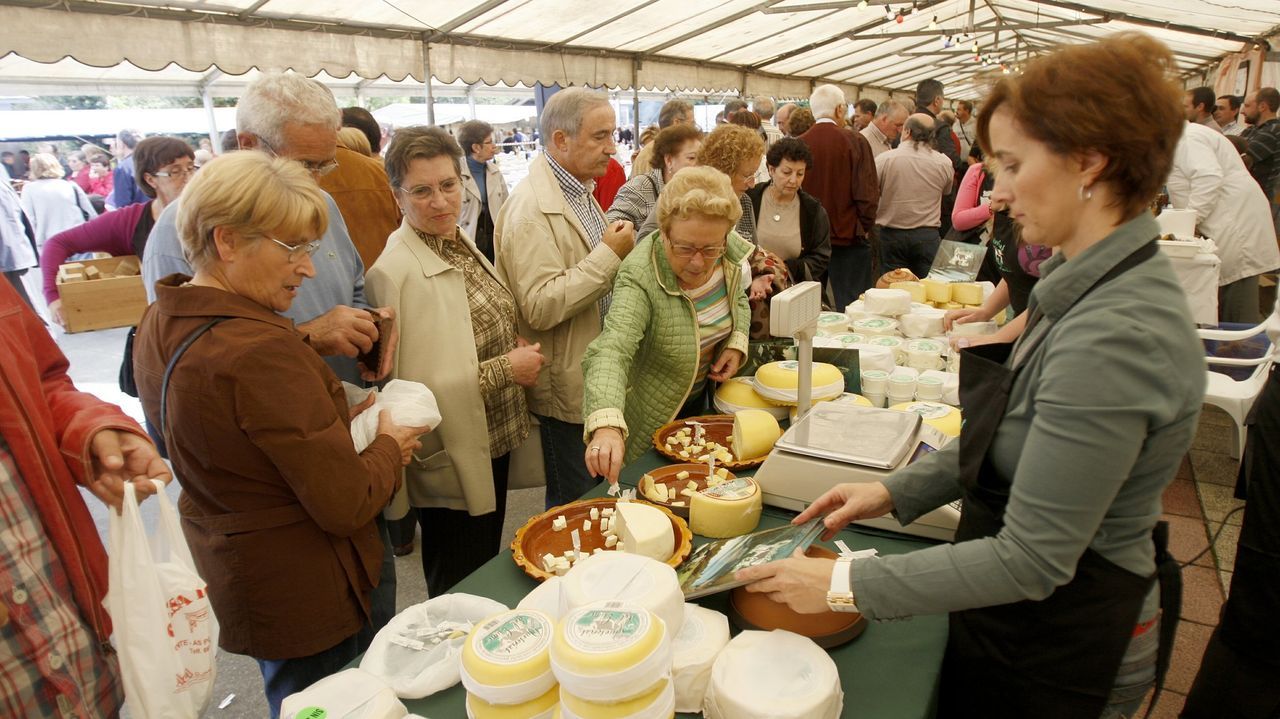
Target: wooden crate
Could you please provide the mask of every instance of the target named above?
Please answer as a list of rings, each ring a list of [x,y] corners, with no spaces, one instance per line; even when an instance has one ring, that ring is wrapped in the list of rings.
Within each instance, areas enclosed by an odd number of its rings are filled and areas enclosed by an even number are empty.
[[[102,329],[132,326],[139,322],[148,304],[141,275],[121,277],[105,277],[98,279],[69,282],[58,281],[59,294],[62,301],[62,311],[67,332],[79,332]],[[75,264],[96,268],[103,275],[111,275],[124,262],[130,260],[140,263],[139,258],[131,255],[92,260],[82,260]]]

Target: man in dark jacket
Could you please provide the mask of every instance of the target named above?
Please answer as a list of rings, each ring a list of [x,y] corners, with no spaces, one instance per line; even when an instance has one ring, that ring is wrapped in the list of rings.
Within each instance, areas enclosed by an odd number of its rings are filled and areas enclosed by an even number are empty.
[[[926,114],[935,119],[944,106],[944,86],[941,81],[934,79],[925,79],[918,84],[916,94],[916,113]],[[935,122],[932,144],[933,148],[947,156],[956,172],[962,177],[967,170],[967,163],[961,155],[952,138],[952,130],[949,124]],[[956,195],[955,186],[943,198],[940,234],[945,237],[951,228],[951,215]]]

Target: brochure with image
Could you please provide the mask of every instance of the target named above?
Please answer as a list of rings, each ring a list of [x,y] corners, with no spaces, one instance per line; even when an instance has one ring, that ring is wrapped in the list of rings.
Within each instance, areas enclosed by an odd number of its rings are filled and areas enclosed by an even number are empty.
[[[712,541],[698,547],[676,570],[681,589],[686,599],[692,599],[743,586],[746,582],[735,580],[734,574],[737,570],[788,557],[797,549],[806,550],[823,531],[822,518],[818,517],[800,526],[788,525],[741,536]]]

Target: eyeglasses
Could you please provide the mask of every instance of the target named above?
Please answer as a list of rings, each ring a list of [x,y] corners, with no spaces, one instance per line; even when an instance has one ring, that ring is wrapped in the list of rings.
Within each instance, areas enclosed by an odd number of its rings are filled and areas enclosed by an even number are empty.
[[[292,263],[300,261],[303,256],[310,257],[320,248],[322,241],[321,239],[314,240],[296,245],[290,245],[268,236],[267,239],[288,251],[288,261]]]
[[[338,168],[339,164],[336,159],[321,162],[310,160],[305,160],[294,158],[284,158],[293,160],[297,162],[318,178],[326,175]],[[272,155],[278,157],[282,156],[263,138],[258,135],[258,141],[263,148]]]
[[[426,185],[421,185],[411,188],[399,187],[399,189],[415,201],[424,202],[430,201],[435,195],[437,191],[446,196],[451,196],[458,193],[462,187],[461,182],[455,179],[451,179],[440,183],[438,188]]]
[[[668,240],[668,244],[674,256],[684,259],[689,259],[696,255],[700,254],[705,260],[714,260],[718,259],[725,253],[726,249],[725,245],[698,247],[690,245],[678,244]]]
[[[168,170],[162,170],[150,173],[156,177],[183,177],[195,174],[200,168],[194,165],[187,167],[179,167]]]

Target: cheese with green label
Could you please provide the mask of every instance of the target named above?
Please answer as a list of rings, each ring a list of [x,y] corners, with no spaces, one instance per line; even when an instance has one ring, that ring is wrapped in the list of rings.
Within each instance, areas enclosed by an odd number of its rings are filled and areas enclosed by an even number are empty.
[[[674,569],[667,564],[634,554],[619,552],[608,552],[586,558],[577,564],[564,578],[562,594],[565,610],[571,610],[601,601],[624,599],[654,613],[662,619],[673,633],[679,631],[684,619],[684,598]]]
[[[504,705],[521,704],[535,700],[548,692],[556,683],[550,667],[550,649],[556,626],[555,621],[545,613],[532,609],[515,609],[488,618],[473,629],[463,647],[460,668],[462,682],[468,691],[488,703]]]
[[[696,534],[711,538],[725,538],[739,536],[754,531],[758,525],[762,510],[762,493],[758,484],[752,478],[740,477],[692,494],[690,498],[689,517],[690,529]]]
[[[674,529],[668,516],[657,508],[637,502],[617,502],[616,512],[611,522],[611,530],[619,536],[619,540],[630,552],[652,558],[660,562],[665,562],[671,557],[675,549]]]
[[[735,413],[732,440],[734,454],[739,461],[753,460],[768,454],[782,434],[778,421],[772,414],[759,410],[743,410]]]
[[[657,683],[666,680],[672,665],[671,641],[665,623],[656,615],[640,606],[625,601],[607,601],[591,604],[571,611],[562,618],[557,628],[551,649],[551,666],[563,692],[588,702],[619,703],[650,693]]]
[[[623,702],[611,703],[588,702],[562,689],[560,693],[561,719],[672,719],[676,702],[673,683],[667,679],[662,679],[643,695]]]

